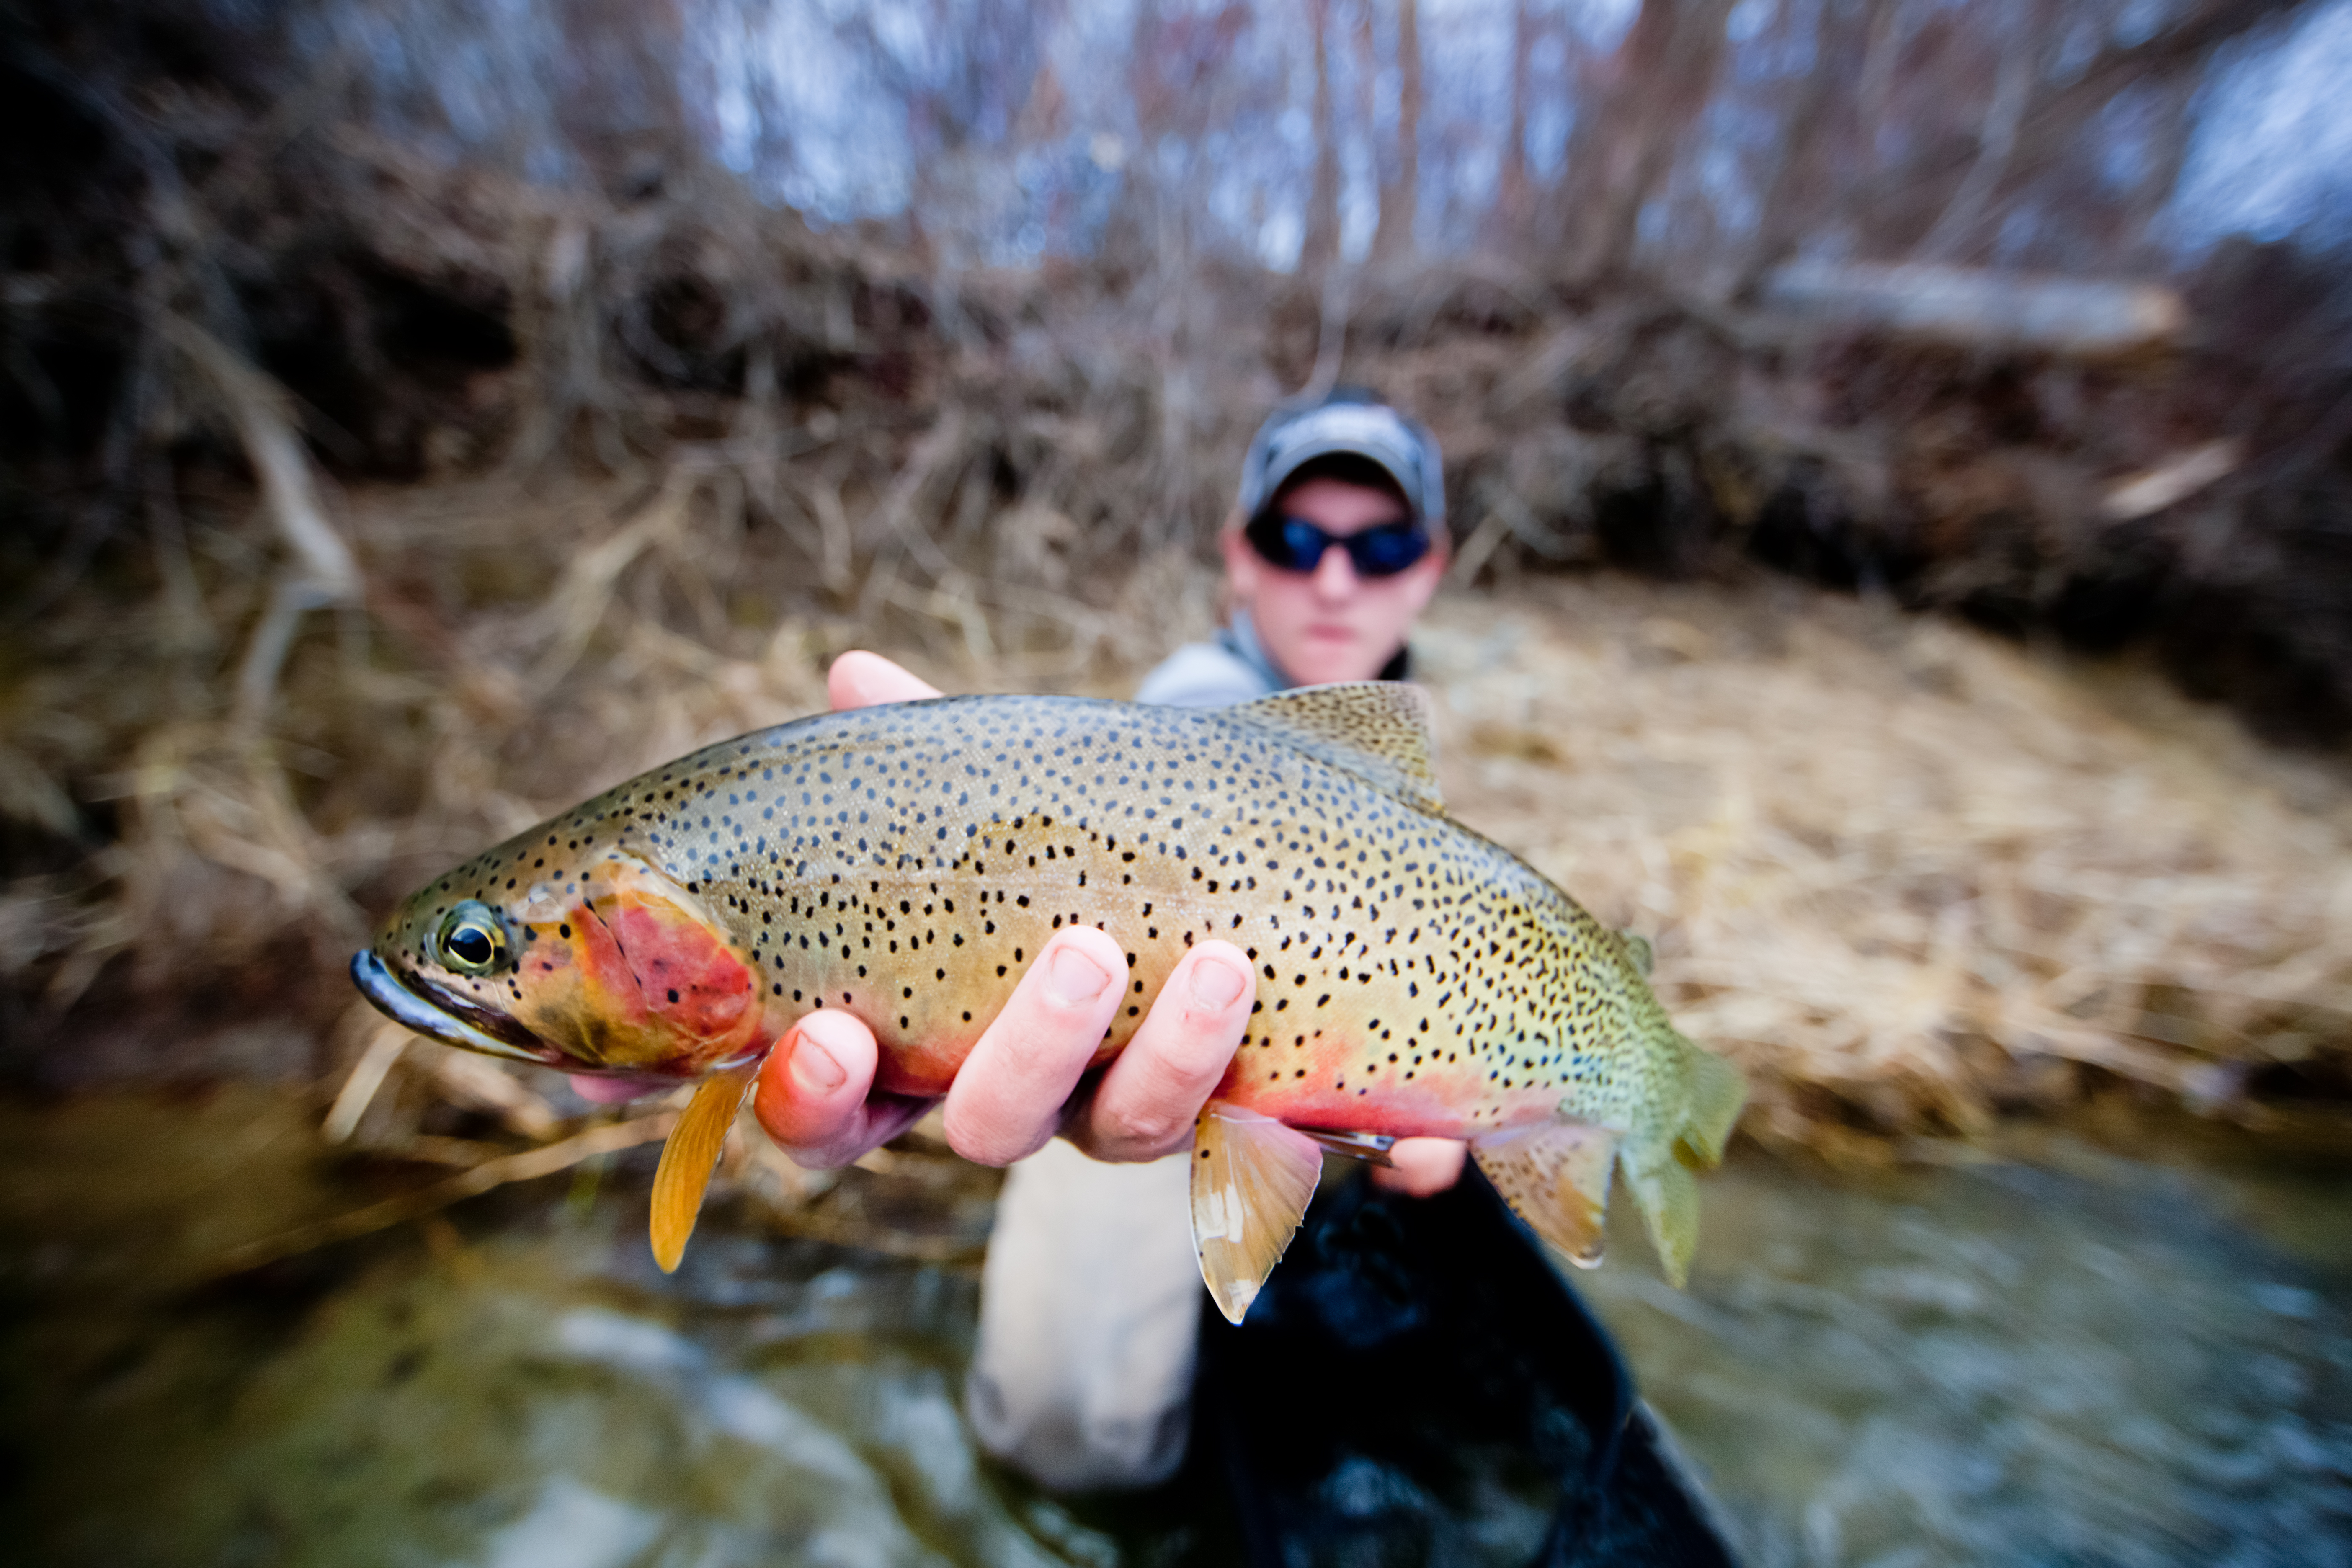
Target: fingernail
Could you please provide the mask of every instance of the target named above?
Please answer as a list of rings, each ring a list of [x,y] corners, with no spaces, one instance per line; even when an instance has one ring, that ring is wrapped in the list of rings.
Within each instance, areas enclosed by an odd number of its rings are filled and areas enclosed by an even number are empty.
[[[1248,984],[1246,977],[1232,963],[1214,958],[1202,958],[1192,968],[1191,985],[1195,1002],[1207,1008],[1222,1012],[1238,1000]]]
[[[1103,968],[1076,948],[1065,947],[1055,952],[1049,973],[1050,989],[1055,1000],[1065,1005],[1081,1005],[1096,999],[1109,983],[1110,976]]]
[[[803,1030],[799,1035],[792,1055],[791,1070],[796,1085],[813,1094],[829,1093],[845,1081],[846,1070],[834,1055]]]

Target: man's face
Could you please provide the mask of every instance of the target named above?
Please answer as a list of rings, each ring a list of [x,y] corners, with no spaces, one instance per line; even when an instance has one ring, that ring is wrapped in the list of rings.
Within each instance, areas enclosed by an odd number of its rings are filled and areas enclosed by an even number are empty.
[[[1401,574],[1383,578],[1360,578],[1345,549],[1327,548],[1313,571],[1295,572],[1276,568],[1256,552],[1240,531],[1228,529],[1221,539],[1234,596],[1249,610],[1261,643],[1279,668],[1305,685],[1373,679],[1402,647],[1416,617],[1436,589],[1447,562],[1446,541],[1438,535],[1428,555]],[[1408,516],[1402,502],[1381,490],[1327,479],[1311,479],[1283,493],[1277,508],[1340,539]]]

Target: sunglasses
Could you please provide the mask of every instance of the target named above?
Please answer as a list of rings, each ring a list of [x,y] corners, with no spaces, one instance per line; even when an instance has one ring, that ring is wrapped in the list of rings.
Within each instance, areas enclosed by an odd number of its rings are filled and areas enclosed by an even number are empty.
[[[1365,579],[1387,578],[1406,571],[1429,554],[1433,543],[1425,528],[1409,520],[1384,524],[1345,536],[1337,536],[1303,519],[1268,511],[1249,522],[1244,535],[1255,552],[1271,566],[1288,572],[1312,573],[1318,567],[1327,548],[1336,546],[1345,551],[1357,575]]]

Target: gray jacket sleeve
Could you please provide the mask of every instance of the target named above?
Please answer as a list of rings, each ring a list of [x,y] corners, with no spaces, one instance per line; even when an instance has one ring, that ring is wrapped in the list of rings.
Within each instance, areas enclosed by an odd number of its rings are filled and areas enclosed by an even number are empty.
[[[1211,642],[1184,646],[1151,671],[1138,689],[1135,700],[1147,704],[1180,707],[1221,707],[1251,700],[1270,694],[1274,689],[1262,674],[1225,647]]]

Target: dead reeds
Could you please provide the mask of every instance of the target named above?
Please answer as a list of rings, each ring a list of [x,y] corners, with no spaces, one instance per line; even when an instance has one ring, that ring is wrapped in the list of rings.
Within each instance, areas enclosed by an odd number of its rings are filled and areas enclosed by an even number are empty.
[[[1550,584],[1496,606],[1450,605],[1427,644],[1451,725],[1453,808],[1529,857],[1602,916],[1654,936],[1659,990],[1686,1032],[1741,1060],[1759,1090],[1749,1131],[1776,1141],[1842,1147],[1847,1132],[1977,1132],[2003,1113],[2063,1108],[2116,1081],[2263,1126],[2265,1082],[2339,1085],[2352,1037],[2352,790],[2331,765],[2266,752],[2221,714],[2186,703],[2152,672],[2045,656],[1946,623],[1809,593],[1668,589],[1609,579]]]

